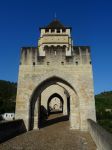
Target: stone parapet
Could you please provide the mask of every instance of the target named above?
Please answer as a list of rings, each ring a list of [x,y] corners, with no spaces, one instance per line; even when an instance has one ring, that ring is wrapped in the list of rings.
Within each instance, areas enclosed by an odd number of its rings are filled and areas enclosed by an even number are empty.
[[[88,125],[89,131],[98,149],[99,150],[112,150],[112,134],[111,134],[108,132],[103,128],[97,124],[97,123],[90,119],[88,119]]]

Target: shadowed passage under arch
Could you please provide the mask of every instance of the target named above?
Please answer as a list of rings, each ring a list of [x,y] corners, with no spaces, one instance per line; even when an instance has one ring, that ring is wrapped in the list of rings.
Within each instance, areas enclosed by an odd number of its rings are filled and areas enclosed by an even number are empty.
[[[61,78],[54,76],[52,77],[51,77],[45,80],[35,88],[34,92],[33,92],[30,100],[29,109],[29,130],[32,130],[34,128],[35,120],[34,113],[35,109],[35,105],[37,105],[37,118],[36,118],[37,120],[36,125],[37,123],[37,128],[40,128],[40,118],[41,114],[40,116],[41,110],[40,111],[41,101],[41,95],[44,90],[48,87],[55,84],[60,83],[61,83],[66,86],[73,92],[74,92],[75,95],[76,93],[76,92],[72,86],[66,81]],[[62,98],[57,94],[57,95],[55,94],[53,95],[52,95],[50,99],[54,97],[55,96],[56,96],[63,102]],[[73,102],[69,102],[69,106],[70,104],[70,103],[72,104]],[[70,92],[66,89],[66,90],[68,93]],[[70,105],[69,108],[70,110]],[[70,114],[71,116],[71,111]],[[68,103],[67,104],[68,106]]]
[[[64,104],[64,101],[62,98],[58,93],[55,93],[50,96],[47,103],[47,110],[48,110],[48,115],[53,113],[63,113],[63,104]],[[52,101],[55,101],[57,97],[58,98],[58,103],[54,103],[54,105],[53,106],[50,106],[50,104]],[[56,108],[56,106],[58,107]],[[58,106],[57,105],[58,105]]]

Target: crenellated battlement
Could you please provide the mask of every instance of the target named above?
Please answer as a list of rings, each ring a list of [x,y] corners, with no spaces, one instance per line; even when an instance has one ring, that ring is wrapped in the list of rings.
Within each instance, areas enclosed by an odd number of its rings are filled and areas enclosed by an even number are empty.
[[[20,64],[23,65],[53,65],[57,64],[64,65],[82,65],[91,64],[90,52],[90,48],[87,46],[73,46],[73,50],[71,56],[66,56],[66,53],[64,45],[63,47],[59,46],[46,46],[44,49],[46,55],[44,56],[39,56],[39,51],[37,47],[23,47],[21,50],[21,60]]]

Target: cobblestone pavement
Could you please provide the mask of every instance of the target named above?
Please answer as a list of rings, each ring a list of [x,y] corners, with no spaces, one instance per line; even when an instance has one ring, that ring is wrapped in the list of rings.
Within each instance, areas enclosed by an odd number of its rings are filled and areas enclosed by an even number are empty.
[[[0,150],[96,150],[96,147],[89,133],[87,132],[83,132],[69,129],[69,122],[67,121],[62,121],[64,122],[59,122],[55,124],[48,126],[39,130],[34,130],[18,136],[14,138],[9,140],[10,141],[5,142],[0,145]]]

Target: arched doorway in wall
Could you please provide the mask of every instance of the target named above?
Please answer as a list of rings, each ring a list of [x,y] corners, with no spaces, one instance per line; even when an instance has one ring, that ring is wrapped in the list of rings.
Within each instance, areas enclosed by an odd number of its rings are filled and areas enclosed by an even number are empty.
[[[42,101],[43,100],[41,97],[41,101],[40,108],[41,108],[39,117],[38,122],[39,120],[39,128],[41,128],[51,125],[58,123],[58,122],[67,121],[69,120],[69,115],[67,113],[67,98],[63,100],[64,96],[63,99],[58,93],[52,93],[54,94],[50,95],[50,98],[49,96],[47,100],[46,98],[47,108],[44,102],[43,104]],[[63,113],[63,108],[64,108],[64,112]],[[64,107],[63,106],[64,104]]]
[[[63,109],[64,101],[62,97],[57,93],[55,93],[51,95],[48,100],[47,105],[48,115],[55,113],[63,113]]]
[[[79,101],[76,99],[77,94],[73,87],[66,81],[63,79],[59,77],[54,76],[52,77],[51,77],[45,80],[35,88],[34,92],[32,94],[29,105],[29,130],[32,130],[34,128],[35,124],[35,118],[34,116],[35,106],[37,106],[37,111],[36,124],[37,128],[40,128],[40,118],[41,114],[40,116],[41,110],[40,112],[41,100],[41,93],[48,87],[54,84],[59,84],[59,83],[63,84],[63,86],[65,85],[66,90],[69,94],[70,95],[69,102],[67,102],[67,105],[70,104],[69,109],[70,113],[69,111],[70,117],[72,117],[72,122],[70,118],[70,124],[76,121],[74,120],[73,119],[72,114],[75,113],[75,107],[75,103],[78,103],[75,101]],[[79,113],[78,110],[76,113]],[[73,107],[74,104],[74,109]]]

